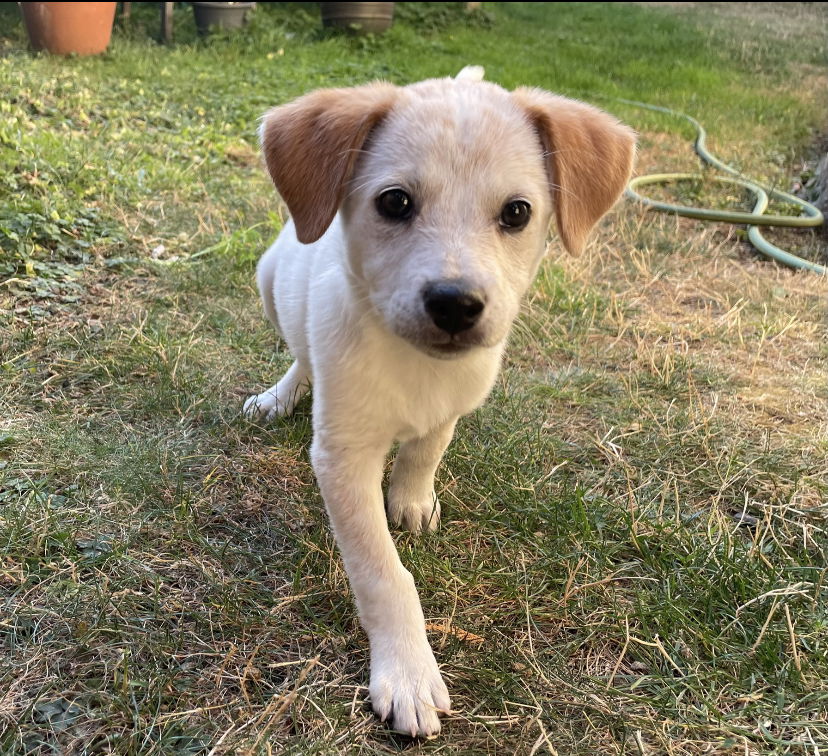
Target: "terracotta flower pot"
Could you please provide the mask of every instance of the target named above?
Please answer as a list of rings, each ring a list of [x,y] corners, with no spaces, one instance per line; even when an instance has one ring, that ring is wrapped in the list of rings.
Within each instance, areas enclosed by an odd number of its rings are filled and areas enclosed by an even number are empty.
[[[395,4],[391,2],[322,2],[320,6],[323,26],[331,26],[341,28],[356,33],[379,33],[388,29],[392,25]]]
[[[117,2],[22,2],[20,5],[32,48],[36,50],[44,49],[51,53],[65,55],[69,54],[92,55],[103,52],[109,44]]]

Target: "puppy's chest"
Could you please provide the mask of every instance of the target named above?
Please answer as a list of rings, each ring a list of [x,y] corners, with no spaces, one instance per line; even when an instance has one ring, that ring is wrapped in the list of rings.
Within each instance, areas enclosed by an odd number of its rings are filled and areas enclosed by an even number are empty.
[[[485,400],[497,370],[498,359],[478,359],[439,362],[426,358],[409,360],[388,361],[374,372],[366,398],[369,403],[368,414],[379,429],[385,429],[400,441],[423,436],[435,428],[475,409]]]
[[[386,394],[387,400],[375,404],[376,419],[379,424],[393,431],[394,438],[401,441],[423,436],[436,427],[443,424],[453,417],[469,412],[476,405],[468,406],[467,397],[462,394],[457,381],[437,382],[421,375],[417,376],[406,376],[405,380],[388,387]]]

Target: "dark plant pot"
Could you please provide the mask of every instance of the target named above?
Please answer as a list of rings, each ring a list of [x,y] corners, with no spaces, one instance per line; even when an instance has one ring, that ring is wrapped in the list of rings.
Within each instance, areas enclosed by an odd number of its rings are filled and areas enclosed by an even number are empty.
[[[241,28],[246,21],[248,13],[255,8],[256,2],[192,2],[196,25],[199,34],[206,35],[212,27],[223,29],[234,29]]]
[[[320,2],[323,26],[340,28],[359,34],[384,32],[392,25],[395,2]]]
[[[117,2],[22,2],[20,5],[31,46],[35,50],[45,50],[54,54],[94,55],[105,51],[110,41]]]

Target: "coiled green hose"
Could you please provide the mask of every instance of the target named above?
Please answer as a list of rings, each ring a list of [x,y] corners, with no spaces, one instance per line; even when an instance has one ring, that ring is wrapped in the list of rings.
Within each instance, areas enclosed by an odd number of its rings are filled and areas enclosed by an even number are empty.
[[[732,177],[718,176],[711,177],[716,181],[742,186],[754,195],[754,205],[751,212],[713,210],[660,202],[639,194],[635,189],[646,185],[703,179],[701,174],[677,173],[651,174],[637,177],[630,181],[626,191],[627,196],[659,211],[698,219],[747,225],[748,238],[756,249],[767,256],[790,267],[805,269],[828,276],[828,267],[803,259],[772,244],[762,236],[758,226],[774,226],[804,228],[820,226],[823,222],[823,216],[819,209],[794,195],[761,186],[740,176],[739,172],[712,155],[706,148],[706,132],[699,122],[690,116],[664,107],[634,101],[618,99],[626,104],[683,118],[692,124],[696,131],[694,149],[702,161]],[[797,216],[764,215],[769,204],[769,197],[799,207],[805,215]]]

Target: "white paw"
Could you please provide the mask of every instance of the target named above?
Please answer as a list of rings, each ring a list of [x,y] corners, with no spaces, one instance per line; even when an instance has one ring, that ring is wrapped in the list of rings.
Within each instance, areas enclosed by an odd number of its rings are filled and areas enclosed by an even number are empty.
[[[414,737],[435,735],[441,729],[439,714],[450,712],[450,697],[430,648],[427,644],[417,652],[397,650],[379,653],[372,650],[371,677],[369,689],[373,709],[382,721],[390,721],[391,729]]]
[[[439,523],[441,510],[439,500],[433,489],[425,494],[404,490],[402,486],[391,485],[388,492],[387,511],[388,518],[391,523],[417,533],[425,530],[432,531],[436,529]]]
[[[286,409],[283,404],[279,401],[276,395],[269,390],[261,394],[251,396],[245,402],[243,406],[243,414],[252,419],[261,419],[268,421],[286,414]]]

